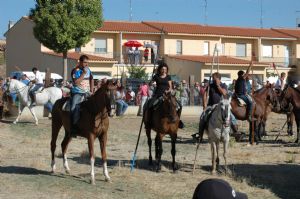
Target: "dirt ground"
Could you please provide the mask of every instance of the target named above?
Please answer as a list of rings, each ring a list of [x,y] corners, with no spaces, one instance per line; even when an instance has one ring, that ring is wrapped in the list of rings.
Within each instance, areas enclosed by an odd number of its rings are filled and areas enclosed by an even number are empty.
[[[7,121],[0,122],[0,198],[90,198],[113,199],[125,198],[136,199],[154,199],[158,198],[169,199],[179,199],[192,198],[194,190],[198,183],[207,178],[221,178],[226,180],[238,191],[246,193],[249,198],[300,198],[300,146],[293,143],[296,137],[288,137],[284,131],[279,138],[279,142],[273,142],[285,120],[284,115],[272,114],[268,123],[268,135],[259,145],[247,146],[247,142],[236,143],[232,138],[230,142],[228,157],[229,171],[226,176],[222,165],[217,175],[213,176],[210,174],[211,158],[210,146],[206,143],[202,144],[199,149],[195,174],[191,175],[196,146],[190,135],[197,131],[198,117],[183,117],[186,128],[178,132],[177,154],[176,158],[179,168],[178,172],[174,174],[171,169],[171,144],[168,135],[164,139],[163,146],[164,152],[162,157],[163,163],[162,172],[158,173],[154,172],[152,167],[148,167],[148,147],[145,132],[142,132],[137,159],[137,167],[131,174],[130,169],[130,163],[136,143],[141,118],[132,116],[110,119],[109,137],[107,149],[108,153],[108,165],[109,173],[112,179],[111,183],[105,182],[102,173],[102,167],[99,143],[95,141],[96,149],[96,186],[89,184],[90,176],[90,169],[87,148],[87,141],[81,138],[73,139],[69,147],[68,154],[69,164],[71,171],[70,175],[65,174],[62,163],[60,143],[64,134],[61,130],[56,152],[57,174],[50,174],[50,153],[51,121],[47,119],[41,120],[39,126],[35,126],[32,119],[15,125]],[[247,124],[241,122],[240,129],[245,131]],[[225,164],[221,155],[221,165]]]

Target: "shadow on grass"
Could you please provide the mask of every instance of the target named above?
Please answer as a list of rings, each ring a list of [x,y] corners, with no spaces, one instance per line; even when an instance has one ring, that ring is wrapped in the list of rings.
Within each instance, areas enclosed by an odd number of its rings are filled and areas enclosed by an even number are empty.
[[[234,165],[230,165],[229,168],[232,172],[233,176],[236,180],[247,179],[248,183],[251,185],[262,188],[267,188],[269,189],[280,198],[300,198],[300,191],[299,187],[300,183],[300,165],[290,164],[266,165],[239,164]]]
[[[0,173],[10,174],[14,174],[31,175],[51,175],[51,173],[47,171],[40,170],[33,168],[24,167],[16,166],[0,166]]]
[[[9,174],[28,175],[33,176],[37,175],[48,176],[61,178],[66,179],[74,179],[90,184],[90,182],[88,178],[85,178],[86,175],[87,177],[87,174],[81,174],[84,176],[79,176],[61,173],[53,173],[49,171],[46,171],[33,168],[17,166],[0,166],[0,174]]]

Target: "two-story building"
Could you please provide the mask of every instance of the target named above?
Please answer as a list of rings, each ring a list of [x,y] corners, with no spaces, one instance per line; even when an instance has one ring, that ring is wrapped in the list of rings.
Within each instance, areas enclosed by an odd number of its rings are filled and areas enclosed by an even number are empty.
[[[133,40],[138,42],[145,46],[139,47],[140,57],[139,63],[146,67],[148,73],[152,73],[154,64],[154,57],[164,58],[170,68],[170,74],[176,75],[183,79],[188,79],[189,75],[194,75],[196,81],[201,81],[209,76],[211,69],[211,65],[214,64],[214,71],[218,70],[223,76],[229,79],[236,79],[238,70],[245,70],[249,64],[250,59],[254,59],[254,73],[261,81],[265,80],[268,72],[274,72],[270,65],[274,62],[277,66],[279,72],[283,71],[292,73],[294,77],[299,79],[300,69],[299,65],[300,53],[300,29],[268,29],[214,26],[205,26],[197,24],[161,22],[137,22],[115,21],[105,21],[102,27],[97,30],[92,34],[91,39],[87,44],[77,49],[70,50],[69,61],[70,68],[75,65],[80,54],[86,54],[90,56],[90,66],[93,72],[99,75],[103,74],[115,77],[120,76],[122,72],[126,72],[129,64],[128,57],[128,47],[124,46],[125,42]],[[6,53],[7,63],[7,73],[14,71],[16,66],[26,70],[33,66],[39,67],[42,70],[47,67],[51,67],[51,71],[62,74],[63,66],[61,56],[42,46],[33,36],[33,30],[34,22],[27,17],[22,17],[5,35],[7,39],[7,49]],[[146,45],[151,46],[150,51],[149,60],[146,62],[143,57],[143,53]],[[218,46],[216,50],[214,46]]]

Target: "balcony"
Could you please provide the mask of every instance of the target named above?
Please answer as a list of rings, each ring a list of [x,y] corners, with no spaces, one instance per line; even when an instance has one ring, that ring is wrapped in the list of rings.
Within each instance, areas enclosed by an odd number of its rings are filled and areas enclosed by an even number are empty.
[[[141,49],[140,52],[138,55],[130,55],[125,52],[122,53],[122,57],[120,60],[120,52],[93,52],[85,51],[81,53],[87,53],[87,54],[99,56],[109,58],[113,58],[119,62],[119,64],[132,65],[152,65],[153,67],[154,61],[154,56],[151,57],[151,53],[149,53],[148,60],[145,59],[143,55],[144,55],[144,53]]]

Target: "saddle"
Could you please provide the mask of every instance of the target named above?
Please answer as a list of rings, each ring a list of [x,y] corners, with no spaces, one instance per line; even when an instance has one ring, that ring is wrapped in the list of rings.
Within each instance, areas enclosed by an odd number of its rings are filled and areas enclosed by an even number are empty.
[[[70,112],[71,110],[71,98],[68,98],[63,105],[62,108],[63,111]],[[86,100],[86,97],[82,96],[81,102],[82,102]],[[80,106],[81,103],[78,105]]]
[[[238,102],[238,104],[241,108],[242,107],[247,105],[245,101],[243,99],[236,96],[235,96]],[[249,100],[252,104],[252,97],[250,95],[246,95],[246,96]]]

